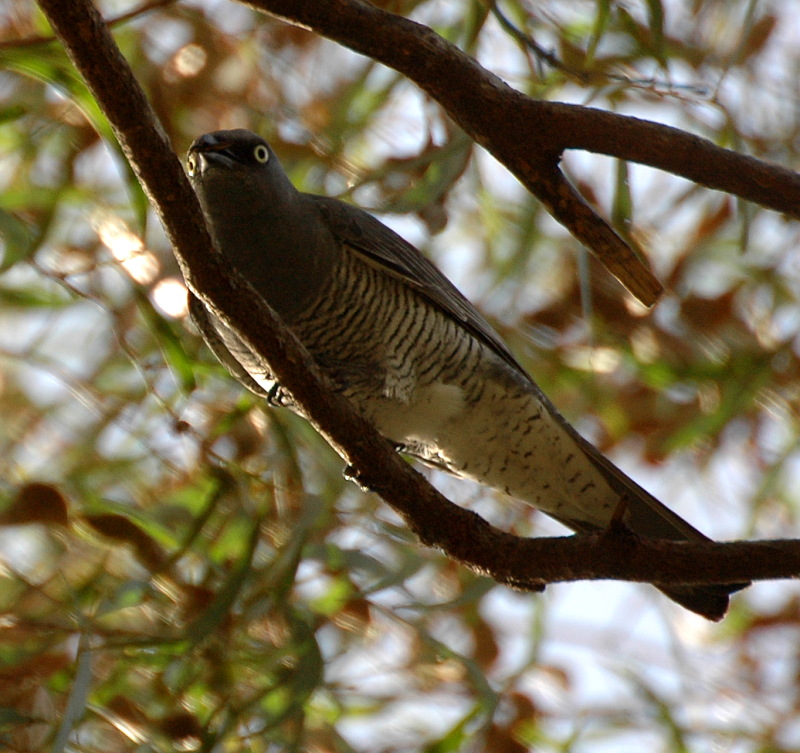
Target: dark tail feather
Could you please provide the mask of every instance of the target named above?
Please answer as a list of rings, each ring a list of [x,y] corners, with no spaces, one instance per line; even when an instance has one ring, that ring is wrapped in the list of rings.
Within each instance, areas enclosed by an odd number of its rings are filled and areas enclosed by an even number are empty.
[[[630,498],[627,523],[634,532],[643,536],[678,541],[708,541],[709,539],[645,491],[641,490],[636,497]],[[729,605],[729,595],[748,586],[749,582],[703,586],[672,587],[658,588],[668,597],[682,606],[712,621],[718,621],[724,617]]]
[[[625,524],[635,533],[645,537],[678,541],[709,541],[710,539],[693,527],[626,475],[589,443],[573,430],[571,432],[590,459],[604,474],[609,484],[627,503],[624,519]],[[750,582],[702,586],[672,586],[659,589],[672,600],[684,607],[712,621],[720,621],[729,607],[729,595],[749,586]],[[576,531],[586,531],[586,525],[579,522],[561,521]]]
[[[749,581],[743,583],[694,586],[682,586],[656,587],[669,598],[683,607],[712,621],[718,621],[723,618],[729,608],[729,595],[750,585]],[[688,536],[684,534],[683,527],[679,530],[669,526],[670,521],[666,521],[657,531],[649,525],[643,531],[633,522],[625,521],[632,531],[641,536],[679,541],[700,541],[709,539],[695,530],[696,536]],[[584,523],[563,519],[558,520],[579,533],[589,533],[597,529]],[[633,507],[638,507],[642,502],[638,499],[633,502]],[[670,517],[674,514],[665,507],[663,509],[670,513]]]
[[[624,523],[635,533],[644,537],[677,541],[708,541],[709,539],[655,499],[644,499],[638,496],[628,503],[628,513]],[[681,606],[712,621],[718,621],[723,618],[729,608],[729,595],[750,585],[749,581],[743,583],[694,586],[682,586],[656,587],[663,593]],[[579,532],[587,533],[596,529],[581,522],[561,519],[562,523]],[[658,508],[653,507],[652,501],[657,504]]]
[[[724,584],[713,586],[679,587],[659,588],[659,590],[671,599],[685,608],[714,622],[721,620],[727,612],[729,604],[729,594],[747,587],[751,583],[740,583],[738,584]]]

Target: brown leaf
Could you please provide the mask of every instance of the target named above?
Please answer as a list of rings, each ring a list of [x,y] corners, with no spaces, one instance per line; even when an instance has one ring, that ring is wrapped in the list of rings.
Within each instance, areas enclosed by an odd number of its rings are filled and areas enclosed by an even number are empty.
[[[371,618],[370,603],[366,599],[360,598],[355,598],[350,600],[337,612],[332,617],[333,622],[339,627],[350,632],[354,632],[358,634],[365,634],[371,625]]]
[[[475,643],[475,658],[479,666],[484,670],[489,670],[497,658],[499,650],[495,635],[490,625],[486,623],[483,619],[477,619],[471,627]]]
[[[160,570],[166,559],[166,556],[159,544],[138,526],[127,518],[121,515],[114,514],[84,515],[84,520],[96,531],[106,537],[129,544],[134,548],[137,558],[146,566],[152,570]]]
[[[49,484],[37,482],[31,482],[20,488],[13,502],[0,516],[0,525],[14,525],[37,524],[68,527],[69,523],[67,501],[63,494],[55,487]]]
[[[202,726],[194,715],[184,712],[178,712],[164,718],[159,726],[162,733],[169,738],[173,740],[187,742],[191,739],[195,739],[200,740],[202,733]]]
[[[760,53],[764,48],[771,37],[777,25],[777,18],[773,15],[766,15],[756,21],[752,26],[744,44],[739,49],[741,62]]]
[[[722,327],[727,326],[735,319],[735,300],[737,295],[736,291],[729,291],[715,298],[706,298],[695,295],[689,296],[681,302],[681,313],[685,320],[709,332],[718,332]]]

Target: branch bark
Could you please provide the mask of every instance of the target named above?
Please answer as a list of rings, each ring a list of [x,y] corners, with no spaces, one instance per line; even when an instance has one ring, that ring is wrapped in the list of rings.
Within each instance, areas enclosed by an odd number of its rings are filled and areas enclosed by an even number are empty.
[[[720,543],[677,543],[643,540],[622,532],[562,538],[521,539],[493,528],[477,515],[450,502],[430,486],[423,477],[395,454],[387,441],[353,411],[347,400],[333,393],[301,344],[243,278],[220,262],[189,183],[137,81],[90,0],[38,0],[41,7],[109,119],[124,150],[160,216],[190,289],[269,363],[281,384],[289,390],[312,418],[314,424],[351,467],[360,484],[378,493],[401,515],[423,544],[440,548],[452,558],[505,584],[537,591],[550,582],[609,578],[656,583],[660,585],[717,583],[800,576],[800,541],[776,541]]]

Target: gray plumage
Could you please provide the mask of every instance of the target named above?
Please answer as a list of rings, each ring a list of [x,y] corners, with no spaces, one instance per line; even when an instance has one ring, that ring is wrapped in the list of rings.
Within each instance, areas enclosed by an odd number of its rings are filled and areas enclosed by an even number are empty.
[[[219,250],[287,322],[334,384],[379,431],[407,453],[459,476],[470,478],[528,502],[577,531],[584,532],[606,528],[623,498],[627,502],[625,521],[639,535],[675,540],[705,540],[704,536],[615,467],[563,419],[484,318],[420,252],[368,213],[338,200],[296,191],[267,142],[247,130],[210,132],[196,140],[189,150],[189,173]],[[276,384],[263,361],[193,296],[190,313],[210,347],[231,373],[251,391],[298,411],[290,396]],[[710,619],[720,619],[728,607],[728,594],[747,584],[662,589],[671,599]]]

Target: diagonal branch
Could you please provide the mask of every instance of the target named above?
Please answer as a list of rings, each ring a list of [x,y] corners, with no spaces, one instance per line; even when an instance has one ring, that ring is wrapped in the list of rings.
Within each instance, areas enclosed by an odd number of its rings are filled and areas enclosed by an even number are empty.
[[[351,467],[360,483],[378,493],[401,515],[423,544],[440,548],[451,557],[506,584],[535,591],[550,582],[610,578],[667,584],[707,584],[800,576],[800,541],[713,543],[680,543],[644,540],[619,532],[561,538],[521,539],[493,528],[477,515],[448,501],[397,455],[371,425],[358,416],[344,398],[331,392],[327,380],[318,372],[307,352],[247,281],[219,260],[207,231],[197,200],[139,85],[90,0],[39,0],[41,6],[108,118],[122,146],[160,216],[190,288],[252,348],[266,359],[276,376],[313,419],[314,424]]]

